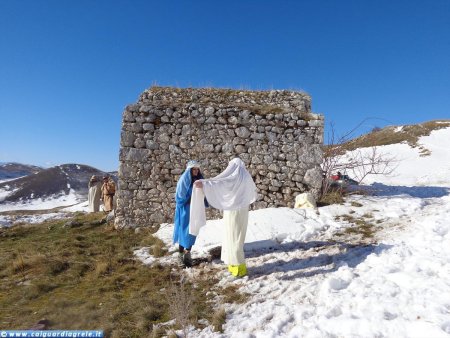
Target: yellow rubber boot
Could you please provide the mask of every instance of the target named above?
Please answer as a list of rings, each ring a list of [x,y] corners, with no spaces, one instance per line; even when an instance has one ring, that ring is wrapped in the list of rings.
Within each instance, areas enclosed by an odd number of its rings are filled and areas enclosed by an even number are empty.
[[[236,277],[242,277],[246,275],[247,274],[247,270],[245,262],[244,264],[236,265],[228,265],[228,269],[231,274]]]

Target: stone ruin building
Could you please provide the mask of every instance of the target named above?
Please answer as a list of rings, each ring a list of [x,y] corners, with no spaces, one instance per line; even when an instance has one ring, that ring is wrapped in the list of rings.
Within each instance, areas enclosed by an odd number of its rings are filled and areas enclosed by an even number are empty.
[[[250,208],[255,209],[280,206],[293,207],[296,195],[310,190],[317,198],[320,191],[322,179],[321,171],[324,121],[323,116],[311,113],[311,98],[307,93],[285,90],[255,91],[208,88],[191,88],[151,87],[140,95],[138,102],[125,107],[122,123],[118,190],[117,194],[116,227],[154,226],[166,222],[172,223],[175,209],[174,195],[178,178],[183,173],[188,160],[195,159],[201,162],[204,178],[214,177],[226,168],[229,160],[237,156],[244,161],[258,188],[259,198]],[[218,212],[210,209],[210,217],[218,217]]]

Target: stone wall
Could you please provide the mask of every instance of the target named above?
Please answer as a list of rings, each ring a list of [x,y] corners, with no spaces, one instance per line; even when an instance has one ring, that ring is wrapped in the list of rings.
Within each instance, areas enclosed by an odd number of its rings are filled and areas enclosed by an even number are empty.
[[[317,196],[321,186],[321,170],[324,121],[322,115],[311,114],[311,97],[305,93],[290,91],[250,91],[206,88],[196,89],[183,89],[163,87],[152,87],[142,93],[137,103],[127,106],[123,114],[120,155],[119,182],[117,197],[116,227],[153,225],[173,221],[174,209],[174,195],[177,181],[189,159],[196,159],[201,162],[203,175],[207,178],[219,174],[233,157],[238,156],[245,162],[258,188],[259,198],[252,209],[281,206],[293,206],[296,194],[310,190]]]

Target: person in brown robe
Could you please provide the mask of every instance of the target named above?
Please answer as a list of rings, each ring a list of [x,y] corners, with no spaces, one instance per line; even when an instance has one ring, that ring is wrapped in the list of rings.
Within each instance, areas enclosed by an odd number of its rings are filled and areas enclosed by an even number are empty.
[[[106,212],[110,212],[114,207],[113,200],[114,202],[115,188],[115,184],[113,180],[108,176],[104,176],[106,177],[103,177],[103,184],[101,188],[104,206],[103,210]]]

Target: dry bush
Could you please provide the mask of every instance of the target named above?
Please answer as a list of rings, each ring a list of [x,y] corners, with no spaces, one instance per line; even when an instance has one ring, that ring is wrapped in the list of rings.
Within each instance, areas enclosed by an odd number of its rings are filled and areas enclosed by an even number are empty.
[[[55,260],[50,260],[50,261],[47,268],[48,269],[48,273],[53,276],[57,275],[68,269],[70,265],[69,262],[63,259],[53,259]]]
[[[214,330],[218,332],[223,333],[223,324],[225,324],[226,320],[226,313],[224,309],[225,308],[218,308],[220,309],[216,310],[214,314],[212,319],[212,323]]]
[[[321,196],[318,202],[317,201],[318,206],[325,206],[335,204],[343,204],[344,202],[343,195],[343,191],[340,189],[329,189],[326,193]]]
[[[192,319],[193,315],[194,295],[192,290],[181,275],[180,280],[177,284],[171,280],[167,288],[166,289],[166,293],[169,304],[169,311],[173,319],[175,319],[176,323],[181,329],[183,332],[184,337],[187,337],[188,327],[194,323]]]
[[[108,262],[102,261],[100,261],[96,263],[94,273],[97,277],[100,277],[109,274],[112,269],[112,265]]]
[[[231,286],[228,286],[222,290],[222,294],[224,297],[223,303],[234,303],[241,304],[248,300],[249,294],[245,293],[239,291],[239,286],[233,285],[229,285]]]
[[[29,270],[42,270],[46,268],[47,264],[47,258],[43,255],[38,253],[25,256],[20,253],[18,253],[16,257],[12,262],[11,269],[13,274],[19,273],[23,275]]]
[[[159,338],[163,337],[165,333],[164,329],[158,326],[153,326],[151,338]]]
[[[322,165],[322,169],[324,177],[322,183],[321,198],[328,194],[332,187],[333,182],[330,178],[332,174],[336,174],[339,171],[350,174],[359,184],[368,174],[383,175],[389,175],[393,173],[396,168],[397,161],[394,157],[381,153],[375,144],[368,149],[351,148],[348,146],[351,142],[351,137],[362,124],[365,120],[356,127],[348,132],[343,136],[336,138],[333,124],[331,124],[328,145],[324,147],[324,159]],[[335,190],[343,194],[345,190]],[[379,133],[375,131],[373,134]]]
[[[28,300],[36,299],[37,298],[43,296],[48,293],[57,288],[58,286],[55,284],[50,280],[46,279],[47,280],[41,280],[37,281],[30,286],[28,286],[25,290],[25,298]]]
[[[173,330],[169,332],[167,338],[178,338],[178,336]]]
[[[376,228],[373,223],[368,222],[362,218],[353,217],[352,215],[347,214],[345,215],[341,215],[336,218],[352,224],[351,226],[347,227],[343,231],[343,233],[349,235],[357,235],[362,237],[360,238],[367,240],[372,240],[374,237],[376,232]]]
[[[157,238],[156,237],[155,242],[151,247],[151,249],[153,256],[157,257],[161,257],[165,255],[167,253],[167,249],[163,241]]]

